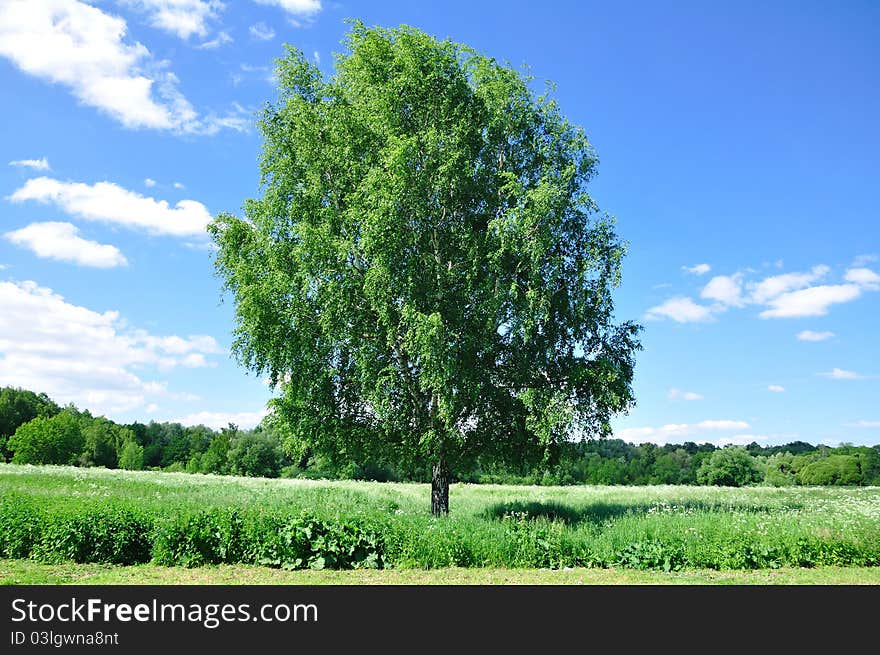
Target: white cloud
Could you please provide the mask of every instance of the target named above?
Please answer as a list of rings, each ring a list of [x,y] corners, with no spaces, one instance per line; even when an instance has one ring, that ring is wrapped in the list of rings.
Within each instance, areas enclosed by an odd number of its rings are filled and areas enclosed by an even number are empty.
[[[858,373],[838,368],[834,368],[832,371],[818,374],[824,377],[828,377],[834,379],[862,379],[864,376]]]
[[[880,258],[875,254],[863,254],[858,256],[853,260],[852,267],[861,267],[876,261]]]
[[[142,377],[149,368],[159,370],[160,364],[178,364],[177,357],[193,353],[212,354],[221,351],[213,337],[202,335],[188,337],[152,335],[143,330],[129,329],[117,311],[98,312],[68,302],[59,294],[32,281],[0,283],[0,384],[20,387],[45,392],[60,403],[72,402],[98,413],[115,414],[138,408],[158,397],[190,399],[192,395],[171,393],[164,382]]]
[[[14,202],[21,202],[29,200],[54,204],[67,213],[83,219],[117,224],[146,230],[151,233],[178,236],[205,235],[205,227],[211,220],[211,215],[202,203],[192,200],[181,200],[172,207],[164,200],[159,201],[125,189],[113,183],[101,182],[91,185],[83,183],[62,182],[46,177],[30,179],[8,198]]]
[[[194,34],[201,37],[205,37],[208,31],[207,22],[218,17],[219,12],[224,9],[224,4],[216,0],[121,0],[122,4],[127,5],[148,14],[152,26],[177,36],[185,40]]]
[[[240,412],[236,413],[203,411],[174,419],[174,421],[187,426],[204,425],[213,429],[221,429],[227,427],[229,423],[234,423],[239,429],[250,429],[258,425],[263,418],[268,414],[268,410],[265,409],[253,412]]]
[[[320,54],[316,49],[313,53],[313,59],[316,65],[320,65],[321,59]]]
[[[694,303],[690,298],[682,297],[676,297],[670,299],[659,305],[648,309],[646,313],[645,318],[649,320],[660,320],[664,318],[668,318],[680,323],[706,321],[711,319],[712,317],[710,308]]]
[[[756,284],[750,286],[752,301],[761,304],[765,304],[784,293],[805,288],[815,281],[825,276],[830,270],[828,266],[819,265],[813,267],[809,273],[791,273],[768,277]]]
[[[741,306],[745,303],[741,296],[742,286],[742,275],[738,273],[732,276],[716,276],[711,279],[703,289],[700,294],[702,298],[714,300],[725,306]]]
[[[253,0],[258,4],[277,7],[282,9],[289,14],[293,16],[307,18],[316,15],[322,8],[321,0]]]
[[[702,275],[707,273],[711,270],[711,266],[706,263],[702,263],[690,267],[684,266],[681,268],[686,272],[698,275]]]
[[[846,273],[845,278],[846,282],[851,282],[870,290],[875,290],[880,289],[880,275],[868,268],[861,267],[849,269]]]
[[[615,432],[615,437],[631,442],[639,443],[650,442],[661,445],[694,436],[698,436],[708,431],[732,431],[749,429],[750,425],[746,421],[732,420],[706,420],[696,424],[668,424],[658,427],[648,427],[628,428]]]
[[[145,187],[151,188],[155,186],[157,184],[156,181],[150,178],[145,178],[144,183]]]
[[[779,393],[785,392],[785,388],[783,386],[779,385],[769,385],[768,388],[769,391]]]
[[[796,334],[796,339],[803,341],[816,342],[825,340],[835,336],[835,333],[828,331],[820,331],[804,330]]]
[[[698,430],[728,430],[747,429],[750,427],[747,422],[739,420],[705,420],[695,425]]]
[[[187,368],[216,367],[216,363],[207,361],[203,353],[190,353],[182,358],[180,361],[181,365]]]
[[[156,61],[147,48],[139,42],[126,41],[127,24],[124,19],[105,13],[98,7],[76,0],[7,0],[0,4],[0,55],[7,57],[24,73],[67,87],[82,104],[96,108],[129,128],[144,128],[169,130],[180,133],[213,134],[223,127],[241,130],[241,125],[229,123],[210,115],[202,120],[178,88],[179,80],[167,67],[167,62]]]
[[[49,163],[46,157],[39,159],[32,159],[14,160],[9,162],[9,166],[25,167],[43,171],[47,171],[51,170]]]
[[[180,190],[184,189],[185,187],[186,186],[179,182],[174,182],[173,185],[174,188]]]
[[[847,427],[872,428],[880,428],[880,421],[871,421],[861,420],[856,422],[844,424]]]
[[[6,233],[4,237],[13,244],[29,249],[39,257],[70,262],[84,266],[100,268],[111,268],[129,264],[118,248],[84,239],[79,236],[77,227],[68,222],[41,222],[31,224],[23,228]]]
[[[697,393],[688,391],[683,391],[676,388],[671,388],[666,396],[671,400],[677,400],[681,399],[687,401],[694,401],[703,399],[703,396]]]
[[[225,31],[220,31],[214,39],[203,43],[198,46],[199,49],[216,49],[226,44],[231,43],[235,40]]]
[[[834,304],[848,302],[858,298],[861,294],[861,289],[858,285],[850,284],[842,285],[822,285],[785,293],[770,300],[768,304],[771,308],[760,313],[760,318],[783,318],[821,316],[827,314],[830,306]]]
[[[276,36],[276,32],[270,27],[263,22],[259,22],[249,27],[249,32],[253,38],[258,40],[267,41],[272,39]]]

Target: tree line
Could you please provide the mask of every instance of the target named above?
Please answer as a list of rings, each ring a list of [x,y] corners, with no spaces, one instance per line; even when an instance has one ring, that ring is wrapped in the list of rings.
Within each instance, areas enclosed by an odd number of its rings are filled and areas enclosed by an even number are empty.
[[[24,464],[51,464],[228,475],[430,482],[431,465],[356,458],[342,451],[335,457],[307,451],[292,455],[284,449],[283,439],[268,420],[248,431],[231,424],[217,431],[203,425],[185,426],[175,422],[118,423],[70,405],[60,406],[45,394],[11,387],[0,388],[0,451],[5,461]],[[478,459],[454,479],[462,482],[547,485],[616,485],[693,484],[739,486],[758,484],[777,486],[804,485],[880,485],[880,446],[818,446],[799,441],[777,446],[750,445],[718,447],[708,443],[687,442],[682,444],[631,444],[619,439],[608,438],[563,443],[549,459],[519,467]]]

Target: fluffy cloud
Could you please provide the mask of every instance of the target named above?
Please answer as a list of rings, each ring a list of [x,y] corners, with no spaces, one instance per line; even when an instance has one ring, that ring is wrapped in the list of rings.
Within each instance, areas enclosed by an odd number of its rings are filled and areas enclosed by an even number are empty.
[[[873,262],[878,261],[879,257],[875,254],[862,254],[855,258],[852,264],[853,267],[861,267]]]
[[[713,302],[710,306],[699,305],[687,297],[675,297],[647,311],[646,318],[650,320],[670,318],[679,322],[706,321],[731,307],[744,307],[748,305],[762,305],[766,308],[758,314],[762,318],[793,318],[826,315],[832,305],[851,301],[860,297],[864,291],[880,291],[880,275],[868,268],[853,265],[844,276],[845,283],[813,285],[831,271],[827,265],[815,265],[810,271],[781,274],[767,277],[757,282],[744,283],[744,273],[740,272],[730,275],[716,275],[701,289],[700,297]],[[811,340],[810,335],[826,334],[804,331],[801,340]],[[692,267],[682,267],[687,271],[697,273],[702,264]],[[863,264],[867,260],[865,256],[857,257]]]
[[[686,272],[698,275],[702,275],[707,273],[711,270],[711,266],[706,263],[702,263],[690,267],[684,266],[681,268]]]
[[[23,228],[6,233],[4,237],[13,244],[29,249],[39,257],[70,262],[84,266],[100,268],[110,268],[127,265],[127,260],[117,247],[84,239],[78,235],[78,227],[66,222],[43,222],[31,224]]]
[[[769,385],[768,388],[769,391],[779,393],[785,392],[785,388],[783,386],[779,385]]]
[[[724,306],[734,306],[738,307],[742,306],[745,302],[741,295],[742,289],[742,275],[738,273],[731,276],[714,276],[703,289],[700,294],[702,298],[707,299],[714,300]]]
[[[178,422],[187,426],[204,425],[213,429],[218,429],[225,428],[231,423],[242,429],[250,429],[254,427],[268,414],[268,410],[264,410],[252,412],[240,412],[236,413],[203,411],[174,419],[174,422]]]
[[[671,400],[677,400],[694,401],[703,399],[703,395],[693,392],[680,390],[676,388],[671,388],[666,396]]]
[[[258,40],[267,41],[272,39],[276,36],[276,32],[270,27],[263,22],[259,22],[249,27],[249,32],[253,38]]]
[[[34,159],[14,160],[9,162],[10,167],[11,166],[31,168],[35,170],[47,171],[51,170],[49,163],[46,157],[39,159]]]
[[[192,200],[180,200],[173,208],[164,200],[158,201],[108,182],[101,182],[91,185],[83,183],[63,182],[46,177],[30,179],[8,198],[14,202],[35,201],[54,204],[67,213],[82,219],[122,225],[132,228],[143,229],[153,234],[180,236],[204,235],[206,226],[212,218],[206,207],[202,203]]]
[[[849,269],[846,273],[845,278],[847,282],[853,283],[871,290],[875,290],[880,289],[880,275],[870,269],[862,267]]]
[[[760,304],[764,304],[787,292],[805,288],[815,281],[825,276],[830,271],[829,267],[821,264],[812,268],[810,272],[804,273],[791,273],[768,277],[758,283],[751,286],[751,301]]]
[[[861,294],[861,288],[854,284],[844,284],[840,285],[820,285],[782,294],[770,300],[768,304],[771,308],[760,313],[760,318],[787,318],[821,316],[826,315],[831,305],[856,300]]]
[[[644,317],[649,320],[660,320],[664,318],[668,318],[680,323],[707,321],[713,317],[710,308],[698,304],[686,297],[677,297],[669,299],[660,305],[648,309]]]
[[[0,4],[0,52],[25,73],[68,88],[82,104],[96,108],[130,128],[150,128],[186,133],[212,134],[225,127],[240,130],[246,129],[248,123],[238,116],[200,118],[189,102],[178,89],[179,79],[167,69],[167,62],[157,62],[146,47],[138,42],[126,41],[127,24],[122,18],[105,13],[99,8],[78,0],[7,0]]]
[[[234,39],[226,32],[221,30],[213,40],[205,42],[198,46],[199,49],[216,49],[223,45],[234,42]]]
[[[833,368],[832,371],[821,373],[819,375],[833,379],[862,379],[864,376],[858,373],[838,368]]]
[[[68,302],[59,294],[32,281],[0,283],[0,384],[21,387],[45,392],[59,402],[72,402],[98,413],[115,414],[133,410],[158,397],[192,399],[191,395],[170,393],[165,382],[143,378],[144,372],[150,369],[161,370],[184,364],[182,359],[191,354],[205,355],[219,353],[220,349],[213,337],[202,335],[188,337],[151,335],[145,331],[128,329],[117,311],[106,311],[101,313]]]
[[[750,425],[746,421],[734,420],[706,420],[696,424],[667,424],[660,427],[650,427],[628,428],[615,432],[615,436],[625,441],[638,443],[651,442],[660,445],[702,435],[707,432],[718,431],[732,431],[749,429]]]
[[[309,18],[317,14],[322,9],[321,0],[253,0],[258,4],[279,7],[292,16]]]
[[[149,17],[151,25],[185,40],[194,34],[200,37],[205,37],[208,31],[207,22],[212,19],[216,19],[220,11],[224,10],[224,4],[216,0],[121,0],[123,4],[146,13]]]
[[[816,342],[825,340],[835,336],[835,333],[830,331],[820,331],[804,330],[796,334],[796,338],[801,341]]]

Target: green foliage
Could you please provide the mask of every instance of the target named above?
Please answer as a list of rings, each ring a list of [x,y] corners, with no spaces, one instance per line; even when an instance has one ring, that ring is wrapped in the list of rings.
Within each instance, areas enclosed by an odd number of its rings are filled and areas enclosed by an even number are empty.
[[[748,569],[788,566],[880,566],[880,489],[817,487],[748,488],[690,487],[512,487],[454,484],[455,511],[441,520],[424,514],[422,507],[429,493],[428,485],[193,477],[187,474],[0,465],[0,557],[26,557],[48,561],[152,562],[178,566],[236,563],[293,568],[417,567],[432,568],[449,566],[555,568],[582,566],[662,570],[699,568]]]
[[[203,473],[228,474],[229,459],[228,455],[232,437],[236,431],[235,429],[224,429],[221,433],[215,436],[208,448],[201,456],[199,460],[200,471]]]
[[[136,442],[133,438],[129,438],[124,443],[119,456],[119,467],[128,470],[142,470],[144,467],[144,450],[142,446]]]
[[[697,473],[697,480],[702,484],[738,487],[758,482],[761,478],[755,459],[742,446],[731,446],[715,451],[706,459],[702,463]]]
[[[12,454],[5,448],[8,440],[20,426],[38,417],[52,417],[62,409],[44,393],[39,394],[19,388],[3,387],[0,390],[0,457],[3,457],[2,461],[6,461]]]
[[[281,468],[283,456],[280,442],[273,434],[262,432],[246,432],[238,435],[232,439],[227,453],[228,468],[229,474],[260,477],[279,477]]]
[[[836,454],[824,457],[804,466],[797,475],[799,482],[804,485],[852,485],[859,484],[862,480],[862,474],[858,455],[850,455]]]
[[[633,406],[631,385],[639,325],[613,322],[612,290],[619,284],[624,247],[585,189],[596,168],[596,157],[582,129],[567,122],[553,99],[532,93],[529,78],[460,44],[437,40],[413,28],[372,29],[355,22],[329,80],[295,48],[278,62],[279,98],[262,114],[262,197],[245,201],[243,218],[221,213],[209,227],[218,249],[215,268],[236,303],[235,353],[244,365],[267,376],[284,391],[273,407],[289,453],[297,459],[309,451],[352,460],[387,459],[406,467],[416,462],[443,462],[458,471],[480,454],[486,459],[537,462],[576,429],[586,434],[608,434],[610,417]]]
[[[8,449],[14,453],[12,462],[22,464],[67,464],[74,463],[81,452],[85,442],[82,432],[82,422],[80,417],[73,409],[66,409],[51,417],[38,417],[19,427],[8,442]]]

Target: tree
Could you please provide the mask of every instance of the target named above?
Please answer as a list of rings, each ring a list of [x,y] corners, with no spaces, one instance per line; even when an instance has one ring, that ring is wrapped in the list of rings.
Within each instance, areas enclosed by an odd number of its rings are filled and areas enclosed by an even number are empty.
[[[227,456],[229,472],[233,475],[237,475],[274,478],[279,476],[282,464],[283,455],[277,436],[269,432],[255,430],[240,433],[231,440]]]
[[[144,449],[133,437],[127,439],[123,445],[119,455],[119,467],[123,469],[132,470],[142,470],[144,467]]]
[[[863,484],[862,472],[858,455],[832,454],[805,465],[798,473],[798,480],[803,485],[856,485]]]
[[[309,449],[359,460],[378,454],[407,466],[416,462],[431,467],[433,514],[447,514],[450,474],[478,455],[512,461],[548,457],[570,436],[608,435],[610,417],[634,405],[631,383],[640,327],[631,321],[613,325],[611,292],[619,283],[624,246],[615,234],[613,220],[600,212],[585,187],[596,171],[597,158],[583,130],[563,117],[554,99],[532,92],[529,78],[460,44],[437,40],[413,28],[379,29],[355,23],[346,40],[347,52],[337,57],[335,75],[326,80],[301,52],[290,47],[278,63],[279,99],[266,107],[259,124],[265,142],[261,157],[262,197],[245,201],[243,218],[222,212],[208,227],[217,246],[215,269],[235,301],[234,351],[242,364],[268,378],[282,390],[271,406],[287,450],[295,457]]]
[[[7,450],[6,445],[8,440],[20,426],[40,416],[54,416],[62,409],[44,393],[37,394],[32,391],[10,387],[1,387],[0,392],[0,454],[4,459],[11,454]]]
[[[53,417],[38,417],[19,427],[9,440],[8,447],[14,454],[11,462],[19,464],[74,464],[86,444],[82,432],[82,419],[73,408],[66,408]]]
[[[713,453],[703,460],[697,473],[697,480],[700,484],[738,487],[760,481],[761,475],[755,460],[743,446],[728,446]]]

